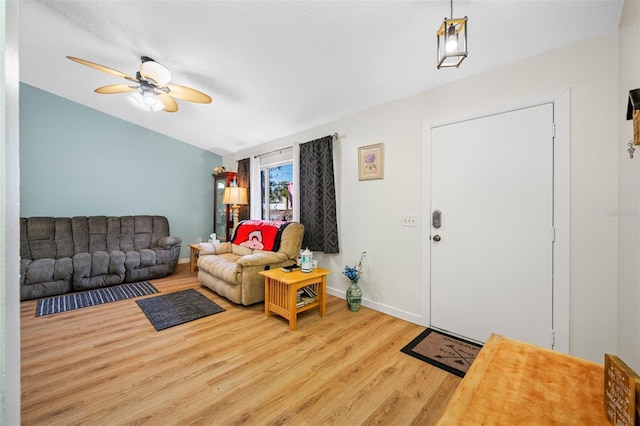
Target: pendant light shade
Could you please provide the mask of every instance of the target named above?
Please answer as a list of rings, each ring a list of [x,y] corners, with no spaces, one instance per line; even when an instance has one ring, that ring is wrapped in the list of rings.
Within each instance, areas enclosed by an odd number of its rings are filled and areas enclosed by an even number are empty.
[[[467,45],[467,16],[463,18],[445,18],[437,33],[437,68],[454,67],[459,67],[460,63],[468,56]],[[451,16],[453,16],[453,0],[451,0]]]
[[[467,47],[467,17],[456,19],[445,19],[437,33],[437,45],[438,63],[437,68],[458,67],[468,54]]]

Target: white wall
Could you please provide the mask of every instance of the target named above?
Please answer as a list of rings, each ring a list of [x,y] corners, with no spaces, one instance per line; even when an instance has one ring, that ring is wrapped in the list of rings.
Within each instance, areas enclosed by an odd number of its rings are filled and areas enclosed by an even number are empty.
[[[626,110],[629,90],[640,88],[640,2],[627,0],[624,5],[619,35],[619,53],[620,57],[619,78],[619,108],[618,112],[619,132],[618,144],[619,166],[618,268],[619,272],[618,281],[619,288],[618,299],[618,355],[633,369],[640,372],[640,228],[639,224],[640,212],[640,146],[631,160],[627,152],[627,142],[633,139],[632,121],[626,121]]]
[[[570,353],[602,363],[604,352],[616,352],[617,220],[606,216],[605,212],[617,208],[618,152],[616,144],[618,131],[618,79],[617,33],[567,47],[488,73],[431,90],[424,93],[374,108],[271,142],[253,150],[225,157],[225,167],[233,169],[236,159],[338,132],[341,140],[335,144],[335,160],[341,254],[318,256],[321,265],[334,271],[327,281],[333,294],[344,292],[349,281],[340,274],[346,264],[353,265],[365,249],[369,253],[364,263],[363,291],[366,305],[421,324],[429,323],[422,309],[423,292],[428,290],[428,281],[421,271],[421,262],[428,262],[421,251],[424,229],[401,227],[400,219],[403,214],[422,215],[422,206],[428,203],[428,190],[421,187],[422,149],[421,127],[424,122],[446,122],[460,116],[478,116],[548,100],[571,88],[571,272]],[[356,147],[379,142],[385,143],[385,180],[357,181]],[[379,296],[379,304],[371,302],[374,294]]]
[[[19,287],[14,283],[19,282],[19,138],[18,114],[19,96],[18,33],[17,24],[18,2],[1,0],[0,5],[0,49],[0,343],[0,397],[1,401],[0,414],[0,424],[13,425],[20,425],[20,323]]]

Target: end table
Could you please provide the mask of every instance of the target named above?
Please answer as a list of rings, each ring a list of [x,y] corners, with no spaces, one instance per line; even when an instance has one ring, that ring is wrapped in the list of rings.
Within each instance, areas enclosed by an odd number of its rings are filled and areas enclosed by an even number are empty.
[[[320,316],[324,317],[326,313],[326,277],[332,271],[320,268],[317,268],[308,273],[302,272],[298,270],[290,272],[284,272],[278,268],[266,271],[258,272],[265,277],[265,316],[269,317],[271,312],[276,313],[288,319],[290,330],[296,330],[297,314],[318,307]],[[317,294],[315,300],[302,306],[297,307],[296,295],[298,290],[308,286]]]
[[[199,255],[199,244],[189,244],[190,250],[190,272],[193,272],[192,273],[197,271],[197,262]]]

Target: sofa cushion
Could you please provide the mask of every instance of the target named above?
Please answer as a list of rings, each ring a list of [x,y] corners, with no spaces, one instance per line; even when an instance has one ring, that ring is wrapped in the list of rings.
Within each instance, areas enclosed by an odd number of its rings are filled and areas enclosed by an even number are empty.
[[[237,261],[242,256],[232,253],[222,253],[224,254],[213,255],[200,257],[198,261],[198,268],[214,277],[224,280],[226,282],[238,285],[241,283],[237,266]]]
[[[47,259],[39,259],[31,261],[27,261],[25,265],[24,278],[24,284],[28,285],[36,283],[61,280],[71,282],[71,278],[73,270],[71,258],[53,259],[49,258]]]
[[[139,249],[140,257],[140,263],[137,267],[144,267],[151,266],[156,264],[156,252],[152,250],[148,249],[141,249],[140,251]]]
[[[74,245],[74,254],[83,253],[89,253],[90,239],[89,233],[88,218],[86,217],[72,217],[71,220],[73,237]]]
[[[72,287],[72,265],[71,258],[51,259],[41,259],[33,260],[24,258],[20,260],[20,299],[22,300],[43,297],[65,293],[70,291]]]
[[[92,253],[100,251],[107,251],[107,238],[108,220],[106,216],[93,216],[87,218],[87,222],[89,235],[89,252]]]
[[[126,252],[126,256],[125,265],[127,270],[130,270],[144,268],[155,265],[162,265],[169,264],[172,259],[172,251],[163,249],[160,247],[155,247],[152,249],[144,249],[136,251],[130,251]]]
[[[230,244],[231,250],[232,253],[241,257],[241,256],[253,254],[254,250],[250,248],[234,244]]]
[[[70,218],[73,238],[74,254],[86,252],[91,253],[98,251],[120,250],[124,252],[147,249],[157,247],[162,240],[165,250],[182,241],[176,237],[169,237],[169,227],[167,217],[161,216],[140,215],[142,216],[124,216],[120,217],[92,216],[86,217],[82,216]]]
[[[126,253],[134,250],[134,239],[135,231],[134,220],[133,216],[124,216],[120,218],[120,238],[119,236],[120,248],[121,250]]]
[[[20,237],[21,241],[21,257],[28,259],[39,259],[50,258],[55,259],[69,257],[73,256],[73,243],[70,220],[66,218],[38,217],[31,218],[22,218],[20,223],[21,227]]]
[[[305,231],[303,224],[293,222],[283,230],[279,252],[286,254],[289,259],[296,259],[299,255],[303,238]]]
[[[125,276],[125,254],[117,249],[112,251],[97,251],[93,253],[79,253],[73,256],[73,288],[76,290],[84,290],[103,287],[123,283]]]
[[[153,221],[151,216],[134,216],[134,227],[135,231],[134,236],[134,247],[136,250],[140,250],[151,247],[152,243],[153,233]]]
[[[91,275],[103,275],[109,273],[109,254],[105,251],[95,251],[91,256]]]

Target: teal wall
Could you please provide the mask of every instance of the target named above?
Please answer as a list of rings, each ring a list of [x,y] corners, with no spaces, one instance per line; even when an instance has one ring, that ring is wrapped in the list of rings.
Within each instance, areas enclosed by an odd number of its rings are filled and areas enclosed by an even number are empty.
[[[213,230],[213,168],[222,165],[222,157],[41,90],[26,84],[20,84],[20,217],[45,216],[63,217],[95,215],[116,216],[146,214],[163,215],[168,218],[172,234],[183,239],[181,258],[189,258],[188,244],[200,237],[206,239]]]

